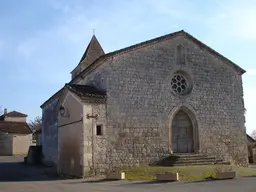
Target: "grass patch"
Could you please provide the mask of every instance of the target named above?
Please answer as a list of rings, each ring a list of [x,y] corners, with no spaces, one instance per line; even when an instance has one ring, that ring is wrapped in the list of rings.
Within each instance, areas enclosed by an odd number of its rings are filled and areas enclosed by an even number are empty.
[[[219,165],[203,165],[201,166],[178,166],[172,167],[150,166],[142,166],[134,168],[125,168],[121,170],[125,172],[126,178],[126,179],[131,180],[155,180],[156,178],[156,174],[158,173],[171,172],[178,172],[180,177],[180,180],[199,180],[211,178],[215,178],[215,172]],[[251,176],[255,175],[256,177],[256,168],[252,168],[238,167],[232,166],[233,170],[237,170],[237,176]],[[228,165],[221,165],[221,167],[230,168],[228,167],[232,167]]]

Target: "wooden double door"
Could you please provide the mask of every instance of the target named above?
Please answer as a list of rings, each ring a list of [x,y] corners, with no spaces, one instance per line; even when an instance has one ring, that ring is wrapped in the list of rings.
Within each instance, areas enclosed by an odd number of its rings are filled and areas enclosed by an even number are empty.
[[[194,152],[193,139],[193,126],[190,117],[184,111],[180,110],[174,117],[172,122],[171,133],[171,142],[172,146],[171,147],[173,152],[176,153],[190,153]]]

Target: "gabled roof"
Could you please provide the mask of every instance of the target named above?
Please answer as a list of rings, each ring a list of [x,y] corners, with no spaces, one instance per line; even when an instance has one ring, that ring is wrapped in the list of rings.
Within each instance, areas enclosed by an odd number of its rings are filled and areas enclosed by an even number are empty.
[[[0,120],[4,120],[5,117],[27,117],[27,115],[16,111],[11,111],[11,112],[4,114],[1,116],[0,115]]]
[[[232,66],[239,74],[242,74],[246,72],[246,71],[225,57],[197,39],[183,30],[175,32],[159,37],[130,46],[116,51],[105,54],[98,41],[96,37],[94,35],[92,38],[82,58],[81,59],[80,63],[85,60],[86,56],[89,56],[89,50],[93,49],[89,47],[99,47],[95,50],[100,50],[102,49],[103,53],[102,55],[98,54],[99,57],[97,58],[91,63],[77,76],[68,83],[71,84],[76,80],[85,74],[87,71],[96,66],[101,62],[114,56],[120,55],[129,52],[145,47],[156,44],[160,42],[174,38],[179,36],[183,36],[186,37],[203,49],[207,50],[208,52],[217,57],[227,64]],[[64,88],[62,88],[46,101],[41,105],[41,108],[51,100],[59,95],[63,89]]]
[[[41,105],[40,108],[42,108],[51,100],[55,98],[59,97],[64,89],[65,86],[63,87],[55,93]]]
[[[156,44],[160,42],[174,38],[179,36],[183,36],[186,37],[192,41],[196,44],[201,48],[206,50],[210,53],[222,60],[224,62],[234,67],[236,71],[240,74],[242,74],[246,72],[246,71],[237,65],[227,58],[211,48],[183,30],[176,32],[159,37],[140,43],[134,45],[103,55],[97,59],[90,65],[85,68],[77,77],[70,81],[71,83],[73,82],[82,75],[89,69],[91,68],[99,62],[117,55],[123,54],[145,47]]]
[[[91,58],[96,57],[94,58],[98,57],[96,58],[100,57],[100,56],[105,54],[104,51],[101,46],[95,35],[93,35],[89,44],[86,49],[86,50],[83,55],[80,61],[81,62],[87,57],[93,57]],[[93,53],[93,55],[90,54]]]
[[[83,99],[83,98],[88,97],[99,97],[101,98],[106,96],[106,93],[102,91],[101,91],[94,87],[89,85],[85,85],[71,84],[66,84],[66,86],[70,91],[74,93],[78,96]]]
[[[94,61],[100,57],[105,54],[104,51],[101,46],[95,35],[93,35],[90,42],[87,47],[78,65],[82,64],[83,65],[89,65],[94,62]]]
[[[31,134],[32,132],[27,123],[25,122],[18,122],[4,121],[0,121],[0,132],[12,133],[17,134]]]
[[[5,115],[5,116],[10,117],[27,117],[27,115],[16,111],[12,111],[6,114]]]
[[[51,100],[55,98],[60,96],[63,90],[66,88],[75,94],[82,99],[86,97],[96,97],[101,98],[106,97],[106,93],[102,91],[101,91],[94,87],[89,85],[85,85],[71,84],[66,83],[64,87],[62,88],[57,92],[53,95],[39,107],[43,108],[50,100]]]

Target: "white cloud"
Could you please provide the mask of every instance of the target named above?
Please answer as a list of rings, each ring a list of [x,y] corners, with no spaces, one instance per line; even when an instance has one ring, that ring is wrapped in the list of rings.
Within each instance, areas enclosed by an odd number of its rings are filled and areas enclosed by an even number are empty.
[[[220,5],[219,10],[214,13],[211,18],[206,18],[206,22],[211,29],[212,29],[215,34],[229,38],[237,38],[235,37],[252,40],[256,40],[256,1],[252,1],[248,0],[248,1],[233,0],[233,1],[229,0],[223,1],[219,0],[215,1]]]
[[[21,42],[17,47],[17,52],[27,60],[31,59],[32,56],[34,51],[36,51],[36,44],[35,40],[31,39],[28,40],[23,42]]]
[[[256,69],[250,69],[246,71],[245,75],[256,75]]]
[[[70,12],[69,16],[65,16],[57,25],[51,26],[43,30],[39,31],[32,36],[19,42],[16,48],[16,52],[24,66],[23,68],[16,68],[19,74],[20,80],[27,82],[36,77],[38,83],[53,85],[58,85],[66,83],[71,79],[70,73],[77,64],[92,35],[92,28],[103,27],[111,28],[111,26],[107,26],[107,21],[96,19],[92,19],[83,12],[79,12],[74,14]],[[108,35],[105,31],[109,31],[107,29],[101,32]],[[29,76],[26,74],[32,74]]]
[[[256,88],[251,86],[244,86],[244,99],[246,111],[246,123],[247,133],[251,133],[255,128],[256,130],[255,117],[255,113],[256,105],[255,98],[256,92]]]
[[[228,7],[224,4],[223,3],[221,0],[214,0],[216,3],[223,7]]]
[[[164,0],[161,4],[157,3],[153,0],[147,1],[143,4],[138,4],[137,1],[127,1],[120,3],[116,3],[113,9],[116,11],[106,10],[98,17],[96,12],[89,10],[84,6],[75,6],[64,1],[55,0],[53,1],[48,1],[48,4],[55,9],[67,12],[64,17],[60,20],[59,25],[52,26],[47,29],[38,32],[33,36],[20,42],[17,47],[17,51],[25,60],[34,60],[35,55],[44,54],[45,50],[52,50],[52,52],[60,51],[64,47],[60,47],[59,43],[63,46],[75,48],[83,48],[77,52],[81,55],[89,39],[92,35],[92,30],[96,28],[96,35],[103,38],[107,43],[107,47],[104,47],[106,52],[121,48],[124,46],[128,46],[134,42],[130,42],[126,45],[123,37],[121,42],[117,40],[122,37],[121,36],[129,38],[133,37],[133,39],[138,38],[143,35],[146,41],[148,35],[143,32],[150,27],[154,27],[142,21],[138,22],[141,19],[145,19],[145,7],[163,13],[178,17],[182,15],[180,10],[174,8],[178,5],[171,1]],[[177,29],[177,24],[173,23],[168,25],[168,28]],[[133,14],[131,16],[131,10],[133,10]],[[55,51],[53,48],[60,49]],[[100,11],[101,7],[96,11]],[[51,59],[55,59],[52,56]]]
[[[53,8],[57,10],[59,10],[65,13],[66,13],[71,10],[71,8],[69,4],[62,1],[56,0],[50,0],[46,2]]]
[[[171,0],[162,0],[160,4],[158,1],[152,0],[150,1],[148,1],[151,8],[153,8],[154,11],[159,13],[173,17],[179,18],[183,18],[185,15],[185,11],[186,7],[182,4],[177,3],[177,1]],[[182,5],[184,6],[181,6]]]

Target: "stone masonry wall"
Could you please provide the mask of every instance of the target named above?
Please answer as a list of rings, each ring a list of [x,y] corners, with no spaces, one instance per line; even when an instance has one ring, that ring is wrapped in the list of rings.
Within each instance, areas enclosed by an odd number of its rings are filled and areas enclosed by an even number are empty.
[[[84,161],[84,173],[85,175],[89,175],[96,172],[103,172],[107,166],[107,162],[108,154],[106,153],[107,149],[107,136],[108,136],[106,132],[106,105],[101,103],[86,103],[84,106]],[[96,126],[101,124],[102,128],[102,135],[96,135]],[[93,114],[93,115],[97,114],[99,118],[95,119],[87,119],[86,116],[88,114]]]
[[[41,137],[42,147],[43,157],[44,155],[43,162],[46,164],[55,165],[57,164],[58,154],[58,108],[57,106],[58,102],[58,98],[57,98],[44,107],[42,115],[42,133]]]
[[[107,91],[107,106],[106,110],[107,118],[106,135],[108,139],[107,145],[108,151],[111,155],[111,163],[114,165],[127,165],[152,162],[171,151],[169,149],[170,144],[169,133],[174,112],[180,107],[184,106],[194,114],[198,128],[198,138],[199,148],[198,152],[215,156],[232,162],[236,164],[246,165],[248,164],[246,140],[242,83],[241,75],[238,74],[233,67],[217,58],[184,37],[180,36],[173,39],[117,56],[108,60],[89,74],[82,80],[75,82],[82,84],[93,84],[97,87]],[[186,73],[190,76],[193,87],[190,94],[183,96],[179,96],[173,93],[171,86],[171,81],[173,74],[177,71],[182,71]],[[186,57],[185,63],[180,64],[176,62],[175,54],[177,45],[184,45]],[[100,147],[94,150],[100,150]]]
[[[83,105],[75,95],[69,92],[65,96],[61,105],[65,108],[65,115],[63,116],[60,115],[58,121],[58,173],[65,175],[79,176],[79,177],[83,176],[83,170],[84,164],[83,166],[84,158],[83,160],[84,148],[84,134],[82,117],[83,113]]]

